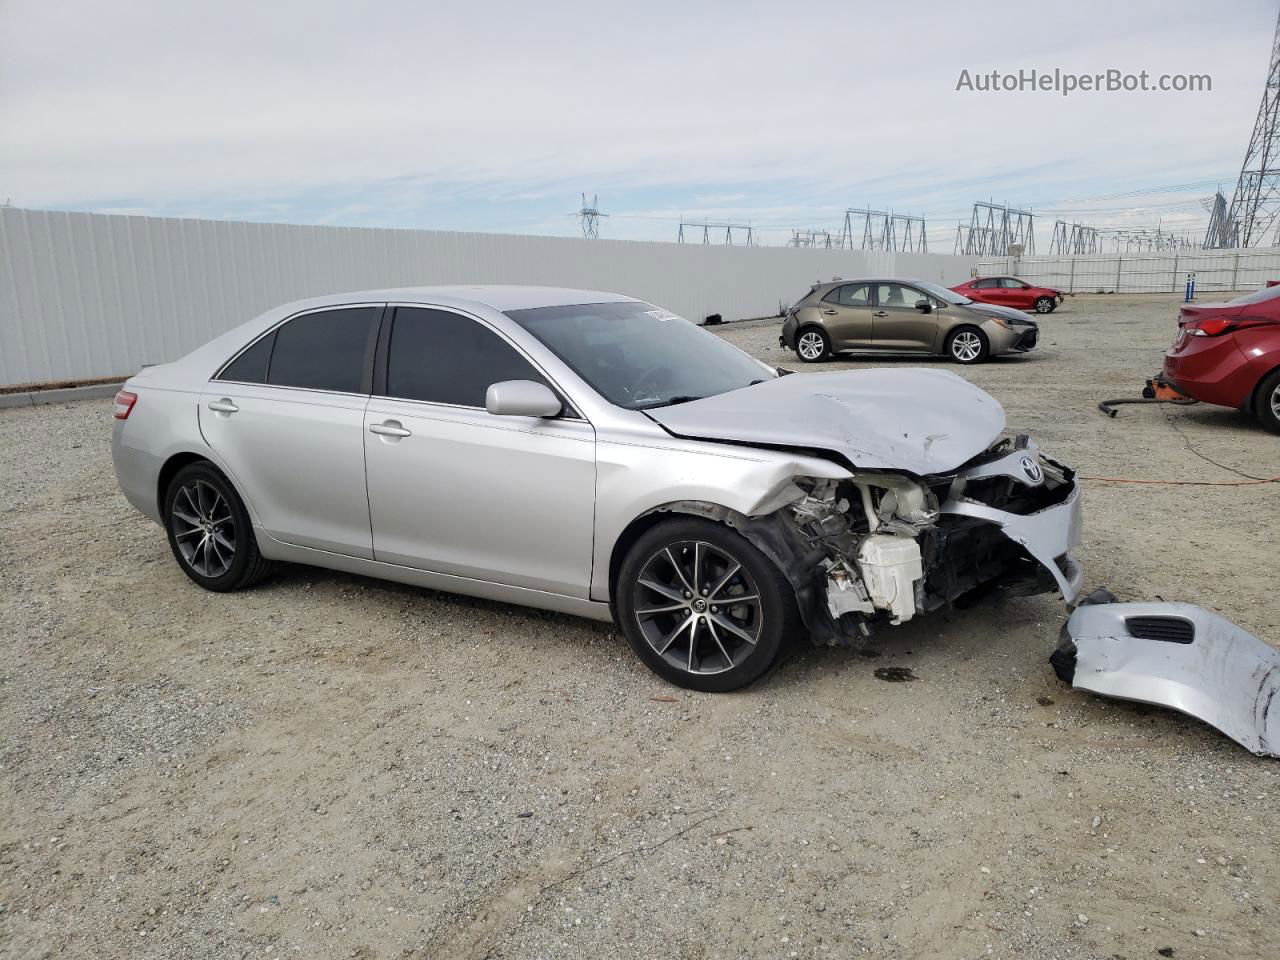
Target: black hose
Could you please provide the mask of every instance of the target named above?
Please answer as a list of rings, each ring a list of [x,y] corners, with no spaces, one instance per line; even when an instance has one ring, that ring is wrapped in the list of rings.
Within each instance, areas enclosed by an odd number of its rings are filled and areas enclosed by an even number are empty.
[[[1156,404],[1167,403],[1179,405],[1193,405],[1200,401],[1190,398],[1122,398],[1103,401],[1098,404],[1098,409],[1114,419],[1118,412],[1114,407],[1124,404]]]

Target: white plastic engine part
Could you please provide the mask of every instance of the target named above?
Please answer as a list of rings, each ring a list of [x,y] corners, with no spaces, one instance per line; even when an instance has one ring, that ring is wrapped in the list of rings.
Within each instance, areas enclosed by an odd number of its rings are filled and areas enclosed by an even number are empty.
[[[911,618],[915,612],[915,596],[914,585],[923,575],[922,558],[919,545],[915,539],[885,534],[874,534],[865,538],[859,550],[858,563],[868,594],[875,607],[890,612],[892,623],[897,624]]]
[[[837,619],[844,614],[853,612],[870,614],[874,612],[874,605],[868,597],[862,584],[855,573],[842,562],[829,568],[827,583],[827,598],[828,608],[832,616]]]

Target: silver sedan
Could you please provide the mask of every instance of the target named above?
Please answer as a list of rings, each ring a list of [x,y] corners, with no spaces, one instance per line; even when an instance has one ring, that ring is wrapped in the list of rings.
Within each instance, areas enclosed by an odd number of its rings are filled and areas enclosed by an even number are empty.
[[[788,636],[802,632],[824,646],[863,642],[872,632],[949,605],[995,597],[1053,591],[1073,601],[1082,576],[1070,553],[1080,536],[1080,501],[1072,470],[1039,452],[1029,438],[1004,436],[1004,413],[994,399],[948,371],[900,369],[787,376],[652,303],[612,294],[551,288],[459,287],[380,290],[312,299],[275,308],[174,362],[142,369],[116,397],[113,457],[120,487],[137,509],[163,526],[180,569],[206,590],[229,591],[259,582],[279,562],[301,563],[616,622],[642,661],[670,682],[712,692],[740,687],[767,672]]]

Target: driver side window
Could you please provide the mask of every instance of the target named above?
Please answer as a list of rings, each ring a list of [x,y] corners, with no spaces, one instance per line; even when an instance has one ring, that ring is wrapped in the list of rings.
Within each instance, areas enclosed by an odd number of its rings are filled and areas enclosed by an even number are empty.
[[[470,318],[447,311],[421,308],[398,307],[395,314],[388,349],[386,395],[390,397],[467,407],[484,407],[487,388],[494,383],[509,380],[529,380],[545,384],[544,379],[524,357],[494,331]]]
[[[922,299],[930,299],[921,292],[901,284],[891,283],[878,285],[878,305],[887,308],[909,308],[914,309],[916,302]]]
[[[1012,278],[1003,278],[1000,285],[1007,289],[1022,289],[1024,285],[1022,281]]]

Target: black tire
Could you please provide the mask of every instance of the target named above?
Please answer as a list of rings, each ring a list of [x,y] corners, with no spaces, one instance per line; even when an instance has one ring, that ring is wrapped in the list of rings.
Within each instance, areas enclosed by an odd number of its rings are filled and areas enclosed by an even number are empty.
[[[795,351],[800,360],[807,363],[815,363],[824,362],[832,357],[832,348],[830,336],[825,330],[820,327],[811,325],[797,330],[795,344]],[[806,338],[815,338],[821,341],[821,351],[815,354],[810,349],[808,357],[804,351]]]
[[[272,571],[275,564],[261,556],[247,511],[241,499],[223,474],[207,460],[183,466],[173,477],[165,494],[163,516],[170,546],[179,566],[190,579],[207,590],[221,592],[243,589],[260,581]]]
[[[982,330],[974,326],[966,325],[953,329],[948,335],[945,346],[946,353],[952,361],[967,365],[981,363],[988,358],[990,347],[988,338]],[[976,348],[972,339],[971,335],[976,335]]]
[[[1262,379],[1258,387],[1255,397],[1255,411],[1262,425],[1271,432],[1280,434],[1280,368]]]
[[[1036,312],[1040,314],[1047,314],[1053,312],[1056,306],[1056,299],[1047,296],[1036,299],[1034,307]]]
[[[663,521],[643,534],[624,558],[615,586],[616,608],[623,632],[638,657],[654,672],[674,685],[706,692],[723,692],[741,688],[760,678],[772,667],[785,640],[799,632],[800,622],[793,589],[772,561],[733,529],[705,519],[688,517]],[[706,580],[693,595],[682,587],[697,562]],[[669,557],[684,565],[681,575]],[[733,604],[734,596],[743,596],[745,602]],[[641,578],[660,589],[642,586]],[[758,600],[748,601],[753,589]],[[741,564],[735,573],[731,564]],[[744,637],[753,633],[753,643]],[[653,604],[639,609],[639,603]]]

